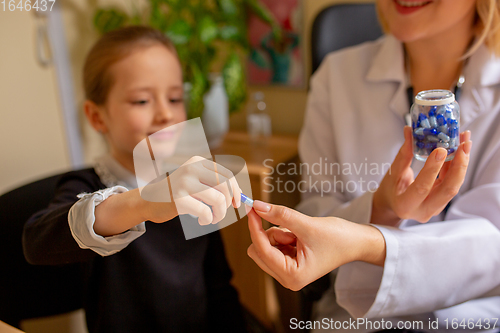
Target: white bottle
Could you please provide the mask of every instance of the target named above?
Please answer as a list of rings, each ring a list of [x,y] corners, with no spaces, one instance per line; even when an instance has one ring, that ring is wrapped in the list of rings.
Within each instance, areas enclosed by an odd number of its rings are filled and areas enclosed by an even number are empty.
[[[260,91],[254,93],[251,98],[248,105],[247,110],[247,128],[251,141],[257,143],[265,143],[271,134],[271,119],[267,111],[267,106],[264,99],[264,94]]]

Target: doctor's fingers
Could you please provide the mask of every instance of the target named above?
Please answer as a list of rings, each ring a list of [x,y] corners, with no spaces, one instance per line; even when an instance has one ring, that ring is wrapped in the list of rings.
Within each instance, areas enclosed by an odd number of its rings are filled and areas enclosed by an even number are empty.
[[[289,245],[296,245],[297,239],[297,237],[291,232],[289,230],[278,227],[271,227],[265,231],[272,246]]]
[[[261,269],[283,285],[285,286],[282,281],[280,277],[274,271],[270,269],[267,265],[260,257],[256,249],[256,248],[255,244],[251,244],[248,248],[247,250],[247,254]]]
[[[258,254],[255,249],[256,248],[254,244],[251,244],[247,251],[247,253],[252,260],[264,271],[271,276],[283,286],[294,291],[297,291],[303,288],[304,286],[313,281],[313,279],[308,278],[303,272],[299,272],[291,271],[289,272],[285,269],[286,265],[285,263],[281,266],[275,270],[271,269],[266,263]]]
[[[424,166],[412,184],[410,184],[406,190],[400,195],[396,197],[395,213],[402,219],[413,218],[414,212],[426,198],[434,187],[435,182],[442,167],[447,154],[447,151],[443,148],[436,148],[429,156]]]
[[[467,130],[468,131],[465,131],[461,133],[460,134],[460,143],[466,142],[471,140],[471,131]]]
[[[248,223],[252,244],[248,251],[249,256],[256,261],[256,256],[265,265],[269,274],[276,278],[277,277],[274,272],[278,272],[285,266],[285,258],[282,252],[272,245],[267,233],[263,228],[261,218],[252,209],[248,214]],[[269,273],[273,272],[273,274]]]
[[[439,173],[438,178],[435,183],[435,187],[436,186],[442,183],[442,182],[446,177],[446,175],[450,167],[451,163],[451,161],[447,161],[449,162],[445,162]]]
[[[446,161],[440,171],[438,178],[438,181],[436,181],[435,185],[439,185],[445,179],[447,171],[448,171],[452,161]],[[460,134],[460,143],[464,143],[465,142],[470,141],[471,133],[470,131],[465,131],[461,133]]]
[[[253,243],[247,250],[248,255],[266,272],[277,280],[281,284],[285,287],[294,290],[298,290],[304,287],[307,283],[307,277],[303,274],[309,270],[304,264],[299,267],[294,247],[285,245],[279,247],[279,249],[271,245],[271,241],[262,227],[260,218],[256,215],[254,211],[249,212],[249,228]],[[283,254],[288,252],[288,255]]]
[[[446,177],[446,175],[452,163],[452,161],[448,161],[443,164],[443,165],[439,173],[438,179],[437,180],[434,185],[434,187],[435,187],[441,184]],[[464,143],[465,142],[470,141],[471,133],[470,131],[465,131],[461,133],[460,134],[460,143]]]
[[[287,207],[265,203],[256,199],[254,202],[254,210],[259,216],[273,224],[286,228],[299,238],[304,239],[309,239],[309,232],[313,227],[312,222],[314,218],[303,214],[293,209]]]
[[[461,144],[457,150],[454,158],[450,163],[449,169],[441,183],[433,189],[428,197],[425,201],[426,209],[430,212],[434,212],[434,215],[439,214],[442,208],[457,195],[464,181],[469,163],[469,159],[472,141],[468,141]]]

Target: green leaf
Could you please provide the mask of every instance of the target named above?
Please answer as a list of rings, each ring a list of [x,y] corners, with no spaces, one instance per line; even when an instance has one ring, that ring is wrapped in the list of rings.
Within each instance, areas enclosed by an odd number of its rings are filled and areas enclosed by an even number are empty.
[[[93,22],[95,27],[101,35],[108,32],[125,26],[129,18],[127,14],[115,8],[109,9],[98,9],[95,14]]]
[[[239,29],[236,26],[232,25],[226,25],[222,27],[221,27],[219,31],[219,33],[220,37],[224,40],[236,40],[240,38],[241,37]]]
[[[181,2],[181,0],[161,0],[165,3],[170,6],[174,7],[178,6]]]
[[[150,10],[149,25],[154,28],[164,32],[166,29],[167,25],[167,21],[164,13],[163,2],[162,0],[150,0]]]
[[[270,68],[270,64],[269,62],[264,55],[263,52],[257,49],[252,49],[249,56],[252,61],[253,62],[259,67],[264,69],[268,69]]]
[[[140,16],[136,15],[137,16],[132,17],[130,21],[131,24],[136,25],[140,25],[142,24],[142,20]]]
[[[272,29],[274,39],[278,40],[282,40],[282,29],[276,19],[272,13],[267,7],[263,5],[257,0],[245,0],[245,2],[250,8],[253,13],[260,19],[264,22],[270,25]]]
[[[208,44],[212,42],[218,35],[218,29],[217,25],[211,16],[206,16],[200,21],[199,26],[199,35],[200,39],[204,44]]]
[[[191,26],[184,20],[180,20],[175,21],[167,30],[166,35],[171,39],[174,44],[179,45],[185,44],[190,40],[192,32]]]
[[[272,13],[263,5],[257,0],[245,0],[246,4],[250,7],[251,11],[264,22],[269,24],[273,24],[276,23],[276,20]]]
[[[239,110],[241,106],[245,101],[247,96],[246,82],[245,73],[241,60],[236,52],[233,52],[228,58],[224,67],[222,73],[224,80],[224,84],[226,92],[228,96],[229,106],[229,112],[232,113]]]
[[[237,16],[239,12],[237,5],[235,4],[233,0],[219,0],[217,1],[224,14],[228,16]]]

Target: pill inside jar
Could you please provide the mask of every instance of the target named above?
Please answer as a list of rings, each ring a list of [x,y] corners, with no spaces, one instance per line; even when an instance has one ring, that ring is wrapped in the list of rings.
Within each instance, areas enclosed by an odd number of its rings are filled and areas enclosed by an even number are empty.
[[[421,161],[425,161],[435,148],[443,148],[447,150],[448,154],[446,161],[452,160],[460,143],[459,135],[460,131],[459,127],[460,121],[460,109],[458,104],[455,99],[455,95],[450,90],[426,90],[418,93],[412,106],[410,111],[412,122],[413,138],[412,143],[415,158]]]

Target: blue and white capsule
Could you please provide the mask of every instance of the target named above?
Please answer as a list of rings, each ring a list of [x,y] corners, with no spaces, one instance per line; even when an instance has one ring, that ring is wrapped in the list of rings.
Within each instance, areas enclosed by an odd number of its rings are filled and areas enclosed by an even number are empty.
[[[251,199],[242,193],[241,194],[241,202],[245,204],[250,207],[253,207],[254,202],[255,201]]]

